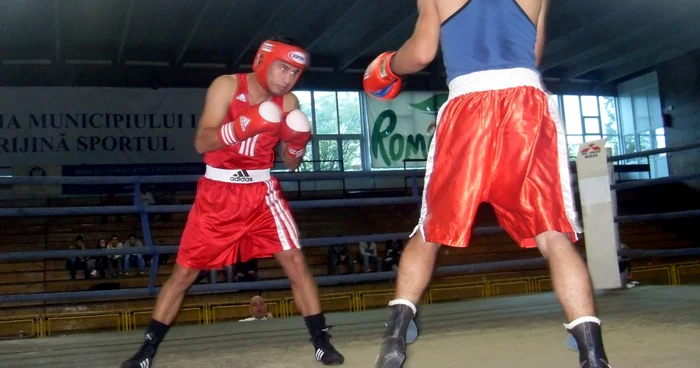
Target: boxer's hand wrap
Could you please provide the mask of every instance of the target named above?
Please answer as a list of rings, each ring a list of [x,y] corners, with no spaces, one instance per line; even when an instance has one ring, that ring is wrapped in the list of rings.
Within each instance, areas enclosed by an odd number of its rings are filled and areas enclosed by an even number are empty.
[[[390,100],[394,98],[400,93],[403,81],[391,70],[390,65],[391,59],[395,56],[396,51],[382,53],[369,64],[364,75],[363,86],[365,92],[375,99],[384,100]]]
[[[276,135],[279,131],[281,118],[281,110],[275,103],[267,101],[257,105],[252,106],[245,110],[231,122],[226,123],[221,126],[218,132],[218,138],[223,144],[228,146],[232,145],[261,133],[268,132]]]
[[[280,139],[287,144],[286,154],[292,157],[298,158],[304,155],[306,146],[311,137],[311,126],[307,116],[300,109],[296,109],[285,114],[284,121],[280,128]]]

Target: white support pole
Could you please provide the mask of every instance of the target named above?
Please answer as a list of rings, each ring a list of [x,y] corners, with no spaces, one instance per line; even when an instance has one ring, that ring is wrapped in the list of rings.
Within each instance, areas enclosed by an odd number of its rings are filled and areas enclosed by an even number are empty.
[[[612,212],[613,220],[618,214],[618,203],[616,194],[616,190],[612,189],[610,190],[611,196],[611,200]],[[619,225],[616,223],[614,223],[614,236],[616,247],[616,251],[622,250],[622,243],[620,242],[619,231]],[[608,162],[608,174],[610,178],[610,184],[613,185],[616,183],[616,176],[614,170],[614,162]],[[625,287],[627,283],[628,271],[623,274],[619,272],[621,287]],[[612,156],[612,149],[608,147],[605,148],[608,157]],[[619,270],[619,263],[618,264],[618,272]],[[619,262],[619,256],[617,261]]]
[[[576,160],[578,184],[583,218],[586,248],[587,264],[595,290],[622,288],[619,270],[617,252],[619,244],[617,226],[614,220],[617,204],[612,202],[615,194],[611,192],[610,184],[615,180],[611,172],[612,168],[607,161],[608,151],[605,147],[606,139],[581,143]]]

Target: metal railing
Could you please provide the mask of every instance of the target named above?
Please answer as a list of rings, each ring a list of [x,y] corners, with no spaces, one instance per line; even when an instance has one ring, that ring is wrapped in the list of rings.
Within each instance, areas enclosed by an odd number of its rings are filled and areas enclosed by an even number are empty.
[[[0,253],[0,261],[14,261],[63,257],[138,254],[152,254],[153,259],[147,288],[139,288],[118,290],[6,295],[0,296],[0,303],[30,301],[71,300],[89,298],[154,295],[159,289],[155,287],[159,254],[177,253],[178,245],[157,246],[153,243],[148,214],[153,213],[189,212],[191,205],[164,205],[142,206],[140,185],[154,183],[196,182],[200,175],[173,177],[169,176],[103,177],[18,177],[0,178],[0,185],[12,185],[79,184],[83,185],[106,184],[134,184],[134,202],[132,206],[109,206],[62,208],[10,208],[0,209],[0,216],[54,216],[92,214],[114,214],[137,213],[140,217],[146,247],[109,250],[72,250]],[[384,205],[391,204],[419,204],[421,199],[417,181],[426,174],[422,169],[362,172],[339,172],[273,173],[278,181],[293,180],[344,180],[350,178],[383,177],[400,177],[412,179],[412,196],[400,197],[290,201],[290,208],[307,208]],[[441,267],[435,271],[439,275],[500,271],[516,268],[541,267],[547,265],[543,258]],[[271,280],[255,282],[226,284],[196,285],[191,288],[191,293],[216,292],[228,292],[240,290],[256,290],[272,288],[289,288],[288,280]],[[400,233],[311,239],[302,240],[302,246],[324,246],[341,243],[352,243],[362,241],[382,241],[408,237],[409,233]],[[330,285],[352,282],[387,280],[396,277],[395,271],[337,276],[322,276],[317,278],[318,285]],[[700,248],[689,249],[634,251],[620,251],[620,253],[635,257],[674,257],[680,255],[700,255]],[[700,209],[674,214],[659,214],[616,217],[617,222],[644,221],[651,219],[699,216]],[[672,152],[700,147],[700,142],[681,146],[610,157],[609,161],[619,160],[667,152]],[[502,231],[500,227],[474,228],[474,235],[490,234]],[[664,179],[664,183],[696,178],[700,175],[687,175]],[[656,185],[660,179],[639,181],[640,185]],[[616,190],[625,189],[624,184],[617,184]]]

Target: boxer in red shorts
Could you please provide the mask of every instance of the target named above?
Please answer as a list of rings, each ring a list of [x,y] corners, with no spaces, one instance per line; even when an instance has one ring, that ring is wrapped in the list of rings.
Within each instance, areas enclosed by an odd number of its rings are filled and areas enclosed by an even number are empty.
[[[196,198],[188,217],[173,271],[161,290],[141,348],[136,354],[122,364],[122,368],[151,368],[158,347],[180,309],[185,294],[201,270],[216,269],[236,263],[238,259],[245,262],[253,258],[276,257],[290,281],[295,302],[304,317],[314,348],[315,359],[325,365],[341,365],[345,359],[332,345],[320,304],[316,283],[306,264],[300,245],[297,227],[276,179],[270,175],[275,156],[274,149],[281,140],[282,161],[291,170],[295,170],[300,163],[311,135],[310,123],[299,107],[298,99],[290,92],[309,63],[309,54],[291,39],[282,37],[263,41],[253,63],[253,73],[226,75],[217,78],[208,89],[204,108],[195,139],[195,146],[206,164],[206,172],[198,183]]]
[[[419,17],[412,36],[398,51],[381,53],[368,67],[364,76],[364,89],[372,97],[389,101],[401,91],[402,77],[420,71],[433,61],[440,44],[447,73],[449,97],[438,113],[436,132],[427,159],[424,190],[420,219],[403,253],[398,273],[396,296],[389,304],[391,313],[376,366],[382,368],[399,368],[405,360],[406,331],[416,312],[416,305],[430,280],[440,246],[467,247],[476,211],[481,202],[490,202],[502,228],[523,248],[537,247],[548,261],[555,291],[569,323],[564,326],[576,339],[580,349],[580,368],[609,367],[603,344],[599,318],[594,317],[596,312],[590,277],[585,264],[573,244],[581,230],[577,222],[571,189],[564,129],[545,91],[537,68],[543,54],[548,0],[418,0]]]

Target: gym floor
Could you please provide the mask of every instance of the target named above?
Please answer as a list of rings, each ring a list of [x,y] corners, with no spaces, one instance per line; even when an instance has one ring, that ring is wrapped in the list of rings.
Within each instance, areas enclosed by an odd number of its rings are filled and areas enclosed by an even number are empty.
[[[509,367],[577,367],[577,353],[565,347],[567,335],[562,325],[563,319],[560,307],[552,293],[437,304],[420,307],[420,338],[408,347],[409,360],[404,368]],[[612,366],[616,368],[651,367],[697,368],[700,358],[700,285],[678,286],[642,286],[597,295],[599,314],[602,320],[606,347]],[[321,367],[313,359],[313,352],[301,317],[244,323],[231,322],[202,326],[180,326],[172,328],[152,367],[196,368],[282,368]],[[143,331],[102,333],[0,342],[0,367],[116,367],[137,350],[142,338]],[[377,354],[387,310],[380,309],[358,313],[333,313],[327,315],[334,344],[346,357],[344,367],[372,368]]]

